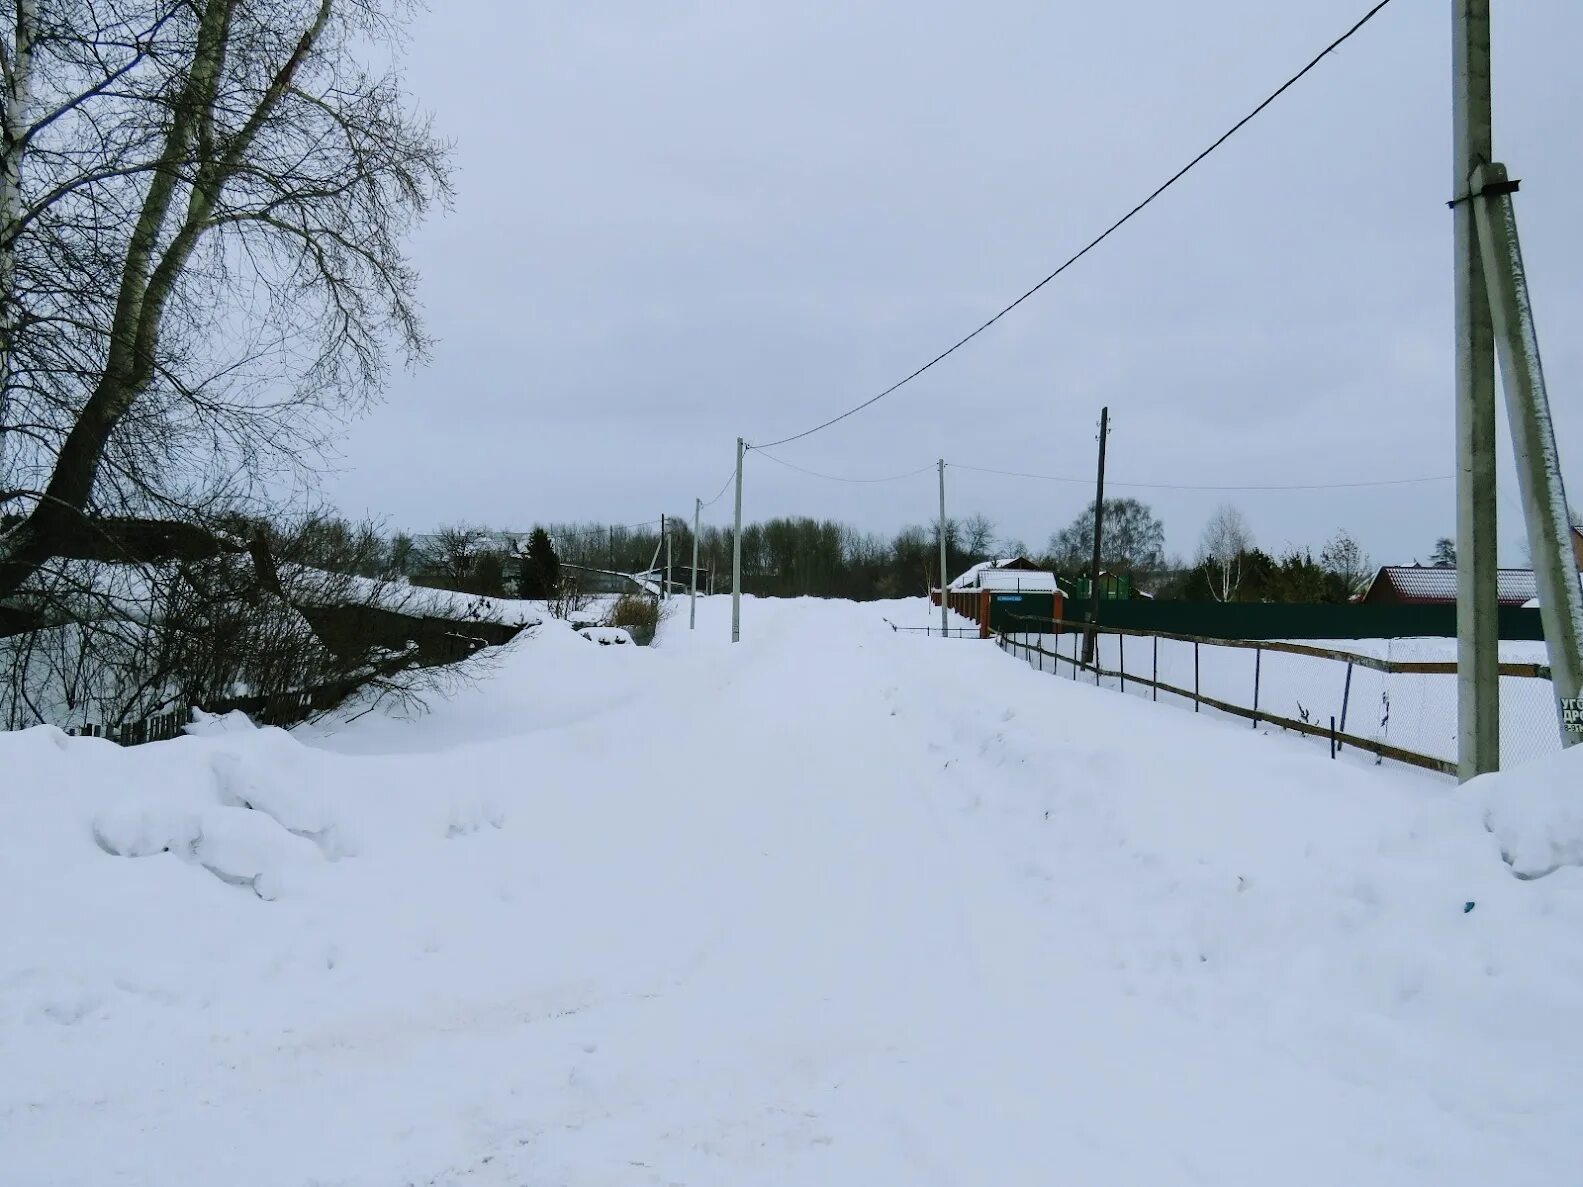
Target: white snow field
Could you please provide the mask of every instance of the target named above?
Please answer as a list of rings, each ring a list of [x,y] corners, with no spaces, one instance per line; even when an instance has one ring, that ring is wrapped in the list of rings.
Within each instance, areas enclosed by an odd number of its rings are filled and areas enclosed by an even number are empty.
[[[654,648],[594,645],[554,622],[514,646],[485,680],[417,720],[360,719],[299,735],[210,721],[197,736],[126,750],[45,727],[1,736],[0,1181],[10,1187],[224,1184],[229,1187],[624,1185],[1235,1185],[1555,1187],[1583,1166],[1583,867],[1583,747],[1458,789],[1439,776],[1330,762],[1316,747],[1037,672],[988,643],[894,634],[882,620],[928,622],[926,605],[749,601],[742,645],[728,645],[728,599],[703,603],[695,636],[681,602]]]

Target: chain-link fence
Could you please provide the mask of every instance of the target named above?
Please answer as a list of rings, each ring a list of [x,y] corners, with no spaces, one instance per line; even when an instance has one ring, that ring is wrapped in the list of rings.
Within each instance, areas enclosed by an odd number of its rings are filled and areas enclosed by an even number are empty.
[[[1294,641],[1225,640],[1161,632],[1100,627],[1092,662],[1084,662],[1084,624],[1061,623],[1062,633],[1052,634],[1042,622],[1040,633],[999,633],[999,645],[1042,671],[1249,722],[1256,728],[1277,728],[1317,738],[1336,753],[1350,746],[1384,759],[1455,775],[1457,750],[1457,689],[1454,639],[1359,640],[1341,648]],[[1554,696],[1540,643],[1503,644],[1501,687],[1502,766],[1509,766],[1560,748]]]

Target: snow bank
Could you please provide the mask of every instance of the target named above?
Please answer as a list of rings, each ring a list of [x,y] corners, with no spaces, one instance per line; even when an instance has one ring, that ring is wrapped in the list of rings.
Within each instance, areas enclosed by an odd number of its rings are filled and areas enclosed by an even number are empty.
[[[1575,746],[1512,771],[1495,773],[1468,782],[1463,793],[1483,810],[1485,825],[1499,844],[1502,857],[1518,877],[1528,879],[1542,878],[1566,866],[1583,866],[1583,746]]]
[[[509,649],[483,680],[410,720],[375,713],[293,735],[212,718],[184,739],[126,750],[43,727],[0,737],[5,943],[0,945],[0,1181],[38,1187],[181,1183],[366,1185],[1048,1183],[1477,1187],[1564,1183],[1583,1154],[1572,1070],[1583,1060],[1583,870],[1529,877],[1579,835],[1564,792],[1580,775],[1575,755],[1455,789],[1427,776],[1329,762],[1312,747],[1033,671],[985,642],[896,634],[883,621],[927,621],[927,606],[746,601],[742,644],[728,644],[729,599],[709,599],[690,633],[683,613],[664,622],[655,648],[597,647],[555,622]]]

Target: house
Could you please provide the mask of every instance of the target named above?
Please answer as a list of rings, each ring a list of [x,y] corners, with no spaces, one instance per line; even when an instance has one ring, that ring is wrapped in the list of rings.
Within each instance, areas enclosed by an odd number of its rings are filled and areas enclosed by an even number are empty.
[[[1457,570],[1453,567],[1427,567],[1415,564],[1410,566],[1387,566],[1380,569],[1359,600],[1364,604],[1413,605],[1455,605],[1457,598]],[[1501,568],[1497,570],[1497,598],[1499,606],[1537,605],[1537,583],[1532,569]],[[1573,554],[1578,570],[1583,573],[1583,530],[1573,526],[1570,533]]]
[[[1130,575],[1118,574],[1102,569],[1099,573],[1099,592],[1101,600],[1129,600],[1135,598],[1153,598],[1154,594],[1135,588]],[[1076,577],[1073,581],[1070,596],[1080,603],[1087,603],[1090,599],[1091,582],[1087,574]]]
[[[591,595],[640,593],[645,591],[645,584],[640,577],[605,569],[598,569],[563,562],[560,569],[563,578],[573,582],[578,592]]]
[[[1064,594],[1053,573],[1040,567],[1024,556],[982,562],[971,567],[952,581],[944,592],[951,610],[979,624],[979,638],[988,638],[993,630],[1026,631],[1050,627],[1063,616]],[[931,602],[940,605],[941,590],[930,590]]]
[[[948,589],[953,592],[968,592],[982,590],[993,590],[1019,592],[1054,592],[1060,589],[1054,574],[1041,568],[1027,557],[1018,557],[984,561],[974,565],[950,582]]]
[[[1455,605],[1457,598],[1457,571],[1454,567],[1383,566],[1370,583],[1361,600],[1363,604],[1382,605]],[[1504,568],[1497,571],[1497,597],[1499,605],[1520,607],[1538,595],[1533,570]]]

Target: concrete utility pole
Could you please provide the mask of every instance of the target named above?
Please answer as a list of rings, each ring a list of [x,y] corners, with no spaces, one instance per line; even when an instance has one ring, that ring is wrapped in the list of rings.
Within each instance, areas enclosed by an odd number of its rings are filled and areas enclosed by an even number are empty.
[[[1516,188],[1503,165],[1492,163],[1480,166],[1471,177],[1477,234],[1501,366],[1502,383],[1523,503],[1526,530],[1534,566],[1541,617],[1564,747],[1583,742],[1583,734],[1568,728],[1563,702],[1583,695],[1583,595],[1571,543],[1569,514],[1520,246],[1512,194]]]
[[[947,547],[946,524],[945,483],[945,461],[939,459],[939,546],[940,597],[942,638],[949,638],[949,625],[946,589],[947,585]]]
[[[693,532],[689,614],[689,630],[696,628],[696,602],[698,590],[699,528],[701,513],[701,499],[695,497],[695,512]]]
[[[1084,650],[1084,663],[1096,663],[1097,629],[1100,605],[1100,577],[1103,533],[1104,477],[1108,428],[1108,405],[1102,409],[1100,426],[1091,572],[1090,607],[1090,629],[1085,633]]]
[[[745,451],[744,440],[739,436],[736,445],[735,506],[732,554],[733,580],[732,593],[732,643],[740,642],[742,508],[743,464]]]
[[[1457,489],[1458,776],[1462,781],[1499,768],[1499,714],[1496,519],[1496,420],[1494,384],[1494,333],[1470,189],[1475,171],[1492,160],[1489,0],[1453,0],[1453,171]]]

